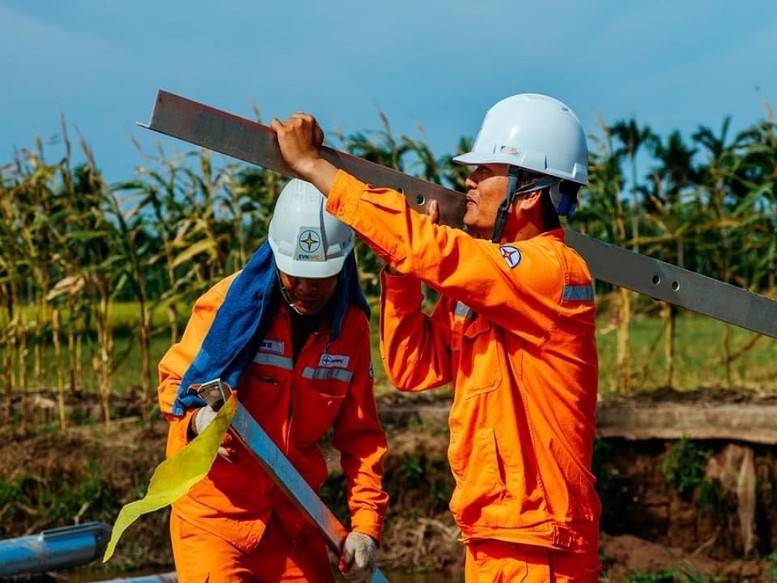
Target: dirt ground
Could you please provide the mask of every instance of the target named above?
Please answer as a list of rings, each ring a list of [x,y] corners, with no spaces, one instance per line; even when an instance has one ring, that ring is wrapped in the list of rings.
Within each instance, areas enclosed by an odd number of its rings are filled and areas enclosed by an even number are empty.
[[[162,459],[166,430],[165,422],[157,418],[144,423],[128,402],[116,404],[117,419],[106,425],[98,421],[90,421],[61,432],[52,425],[43,431],[45,412],[37,411],[37,429],[25,435],[0,427],[0,539],[36,533],[44,529],[97,520],[112,524],[121,506],[141,496],[153,470]],[[381,550],[381,566],[385,569],[422,569],[453,574],[461,569],[463,550],[457,540],[458,532],[446,509],[451,486],[445,458],[447,446],[446,403],[427,399],[407,399],[394,395],[379,404],[390,442],[390,453],[386,460],[386,485],[392,500]],[[754,582],[777,581],[777,554],[767,546],[756,556],[745,558],[727,556],[722,559],[717,540],[684,540],[682,545],[672,545],[665,536],[659,542],[640,537],[638,532],[624,532],[622,526],[614,533],[602,532],[600,550],[604,566],[601,582],[645,581]],[[111,563],[113,568],[170,570],[170,558],[166,524],[168,513],[164,510],[143,517],[126,532]],[[74,407],[83,411],[71,417],[84,419],[86,410],[96,411],[83,395]],[[342,502],[333,493],[328,501],[336,506]]]

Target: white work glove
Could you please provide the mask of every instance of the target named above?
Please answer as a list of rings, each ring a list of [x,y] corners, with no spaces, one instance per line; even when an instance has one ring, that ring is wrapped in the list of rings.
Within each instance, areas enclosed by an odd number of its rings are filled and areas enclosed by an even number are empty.
[[[340,570],[350,583],[370,583],[376,569],[377,543],[372,537],[352,530],[345,539],[340,565]]]
[[[198,409],[192,417],[190,426],[192,431],[195,435],[201,434],[212,422],[218,413],[211,406],[207,405]],[[218,450],[219,456],[228,461],[233,462],[235,454],[232,435],[227,432]]]

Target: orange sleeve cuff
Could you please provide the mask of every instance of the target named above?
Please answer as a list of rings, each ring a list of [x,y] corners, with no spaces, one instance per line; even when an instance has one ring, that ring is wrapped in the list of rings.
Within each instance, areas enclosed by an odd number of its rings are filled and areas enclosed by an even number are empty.
[[[381,533],[382,521],[372,512],[364,510],[359,512],[352,518],[351,523],[352,530],[365,534],[380,542],[381,538]]]
[[[353,219],[357,214],[358,207],[361,200],[361,196],[367,185],[342,170],[338,170],[328,196],[327,201],[326,210],[335,217],[349,225],[353,224]]]

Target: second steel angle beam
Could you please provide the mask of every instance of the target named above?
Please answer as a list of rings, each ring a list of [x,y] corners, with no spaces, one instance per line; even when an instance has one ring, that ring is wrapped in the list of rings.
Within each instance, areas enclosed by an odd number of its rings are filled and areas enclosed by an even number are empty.
[[[605,243],[566,228],[567,242],[583,256],[595,278],[777,339],[777,301],[661,261]],[[273,130],[267,126],[165,91],[159,90],[150,123],[143,126],[166,135],[290,176],[297,176],[282,158]],[[440,207],[440,220],[446,224],[459,227],[465,208],[465,197],[455,191],[328,147],[322,147],[322,156],[337,167],[370,184],[393,188],[403,193],[412,207],[422,212],[430,200],[438,200]]]
[[[231,423],[230,430],[275,483],[294,505],[318,530],[328,547],[335,556],[340,556],[347,533],[346,529],[266,432],[239,401],[235,402],[236,411]],[[217,379],[203,384],[198,391],[208,404],[217,411],[232,394],[231,389],[224,383]],[[377,568],[369,583],[388,583],[388,578]]]

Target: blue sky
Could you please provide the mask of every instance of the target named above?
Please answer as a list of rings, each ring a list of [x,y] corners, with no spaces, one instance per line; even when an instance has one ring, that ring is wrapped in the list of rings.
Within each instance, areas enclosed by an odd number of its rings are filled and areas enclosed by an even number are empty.
[[[385,112],[395,132],[425,138],[438,155],[453,151],[460,135],[475,136],[485,111],[495,102],[514,93],[541,92],[562,99],[576,111],[588,132],[597,133],[597,116],[609,123],[632,117],[664,136],[676,128],[687,136],[701,124],[717,130],[727,115],[738,130],[764,117],[763,99],[777,106],[777,1],[657,0],[646,2],[547,0],[392,0],[388,2],[345,0],[228,0],[204,2],[199,0],[0,0],[0,164],[12,161],[15,148],[33,147],[36,135],[48,143],[47,154],[53,160],[63,151],[57,143],[63,114],[72,139],[80,134],[89,142],[108,181],[126,180],[143,161],[132,142],[132,136],[150,151],[158,141],[169,151],[190,149],[189,145],[135,126],[136,122],[148,122],[157,90],[161,88],[251,119],[256,104],[264,122],[302,110],[316,114],[325,130],[339,129],[347,133],[381,128],[378,111]]]

